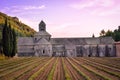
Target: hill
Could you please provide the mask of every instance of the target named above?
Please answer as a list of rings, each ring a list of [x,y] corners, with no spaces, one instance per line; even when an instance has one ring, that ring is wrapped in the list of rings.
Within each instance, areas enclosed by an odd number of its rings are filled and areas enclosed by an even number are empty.
[[[2,37],[2,31],[5,21],[6,17],[8,20],[8,21],[11,25],[14,30],[15,28],[15,31],[18,37],[19,36],[33,36],[33,35],[36,31],[35,30],[31,28],[27,25],[19,21],[19,18],[15,17],[8,16],[8,15],[1,12],[0,13],[0,40]]]

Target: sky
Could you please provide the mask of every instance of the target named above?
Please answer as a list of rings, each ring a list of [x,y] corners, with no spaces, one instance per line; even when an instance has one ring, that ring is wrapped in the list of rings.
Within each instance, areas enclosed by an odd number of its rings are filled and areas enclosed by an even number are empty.
[[[7,15],[11,16],[15,17],[14,16],[18,17],[20,21],[28,25],[35,30],[38,31],[38,25],[42,19],[46,24],[47,32],[49,32],[52,36],[53,37],[91,37],[94,33],[95,37],[98,37],[101,30],[104,29],[106,32],[108,29],[113,31],[113,30],[118,28],[119,25],[120,27],[120,0],[3,0],[1,1],[0,2],[0,12],[6,13]]]

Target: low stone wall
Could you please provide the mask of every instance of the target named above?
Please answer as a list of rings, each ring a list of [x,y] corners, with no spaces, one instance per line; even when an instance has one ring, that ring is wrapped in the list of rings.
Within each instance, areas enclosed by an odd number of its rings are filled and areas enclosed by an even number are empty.
[[[120,42],[117,42],[115,43],[116,47],[116,56],[119,57],[120,57]]]

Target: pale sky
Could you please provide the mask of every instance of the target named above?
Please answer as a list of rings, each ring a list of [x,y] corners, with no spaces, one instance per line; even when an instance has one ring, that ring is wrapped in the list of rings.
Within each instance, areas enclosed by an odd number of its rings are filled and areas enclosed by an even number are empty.
[[[7,14],[11,16],[15,16],[19,18],[22,22],[30,26],[37,31],[38,31],[38,25],[41,20],[43,20],[46,24],[47,32],[49,32],[52,36],[53,37],[91,37],[93,33],[94,33],[96,37],[99,36],[100,31],[103,29],[106,31],[109,29],[112,30],[117,29],[120,24],[120,0],[2,0],[0,3],[0,12],[6,13]]]

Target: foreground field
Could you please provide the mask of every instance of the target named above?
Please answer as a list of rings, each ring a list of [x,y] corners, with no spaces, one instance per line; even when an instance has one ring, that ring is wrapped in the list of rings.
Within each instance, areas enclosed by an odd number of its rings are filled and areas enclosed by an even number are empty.
[[[120,80],[120,58],[94,58],[96,57],[91,58],[75,57],[77,58],[59,57],[31,57],[27,58],[17,58],[13,59],[5,60],[0,61],[0,80]]]

